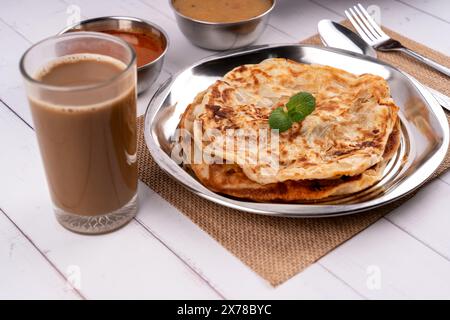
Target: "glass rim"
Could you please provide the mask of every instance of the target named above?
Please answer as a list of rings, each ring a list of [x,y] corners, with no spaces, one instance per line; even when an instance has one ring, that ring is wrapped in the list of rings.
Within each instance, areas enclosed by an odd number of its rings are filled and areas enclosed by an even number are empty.
[[[63,34],[51,36],[39,41],[26,50],[20,59],[19,66],[20,71],[25,80],[42,88],[54,91],[80,91],[101,88],[113,83],[123,77],[130,69],[136,61],[136,53],[130,44],[120,38],[100,32],[82,31],[77,32],[71,32]],[[106,39],[121,45],[129,51],[131,59],[126,66],[121,72],[106,80],[96,83],[87,85],[67,86],[61,86],[46,84],[32,77],[25,69],[25,60],[30,52],[40,45],[48,41],[64,38],[77,37],[84,37],[101,38]]]

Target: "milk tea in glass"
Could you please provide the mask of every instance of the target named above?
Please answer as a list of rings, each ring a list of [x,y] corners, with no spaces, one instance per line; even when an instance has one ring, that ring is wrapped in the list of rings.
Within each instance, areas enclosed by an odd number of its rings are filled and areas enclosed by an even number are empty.
[[[133,49],[125,42],[113,36],[90,32],[74,32],[46,39],[32,46],[23,56],[20,63],[20,68],[25,81],[25,85],[41,155],[57,220],[68,229],[80,233],[95,234],[108,232],[123,226],[135,216],[137,209],[137,186],[136,85],[136,58]]]

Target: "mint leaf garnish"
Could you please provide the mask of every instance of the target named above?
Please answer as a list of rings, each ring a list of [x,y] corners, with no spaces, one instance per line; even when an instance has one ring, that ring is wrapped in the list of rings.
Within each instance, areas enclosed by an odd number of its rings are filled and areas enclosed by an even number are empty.
[[[308,115],[314,111],[315,107],[315,99],[313,95],[307,92],[300,92],[293,96],[292,96],[286,105],[288,112],[291,112],[291,114],[296,116],[299,119],[293,121],[297,122],[304,119]]]
[[[281,132],[288,130],[292,125],[292,121],[288,115],[288,113],[284,111],[283,107],[278,107],[277,109],[273,110],[269,118],[269,124],[272,129],[277,129]]]
[[[295,95],[291,97],[286,105],[287,113],[282,106],[277,108],[278,109],[273,110],[269,118],[269,124],[272,129],[277,129],[281,132],[288,130],[292,126],[293,122],[298,122],[303,120],[310,114],[314,111],[316,103],[315,99],[313,95],[307,92],[300,92]]]

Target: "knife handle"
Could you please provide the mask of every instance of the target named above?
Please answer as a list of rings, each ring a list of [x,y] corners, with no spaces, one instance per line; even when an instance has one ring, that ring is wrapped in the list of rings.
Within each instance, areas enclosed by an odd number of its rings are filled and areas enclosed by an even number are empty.
[[[400,51],[424,63],[438,71],[450,77],[450,69],[426,57],[412,50],[405,47],[404,47],[397,49]]]

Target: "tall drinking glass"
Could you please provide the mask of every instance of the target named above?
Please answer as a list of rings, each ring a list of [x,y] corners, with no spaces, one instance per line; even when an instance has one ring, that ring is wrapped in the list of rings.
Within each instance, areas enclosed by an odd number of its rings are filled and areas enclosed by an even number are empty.
[[[137,209],[137,169],[136,154],[137,150],[136,123],[136,58],[133,49],[125,42],[113,36],[91,32],[74,32],[46,39],[36,44],[26,51],[20,62],[20,69],[25,81],[25,85],[37,137],[57,220],[65,227],[75,232],[93,234],[108,232],[123,226],[135,216]]]

